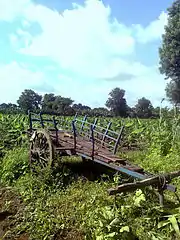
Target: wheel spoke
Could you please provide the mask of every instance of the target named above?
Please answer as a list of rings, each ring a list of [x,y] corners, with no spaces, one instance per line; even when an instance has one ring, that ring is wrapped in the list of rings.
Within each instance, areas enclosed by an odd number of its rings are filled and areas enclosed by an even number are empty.
[[[38,130],[36,136],[34,139],[31,144],[30,151],[30,161],[31,165],[36,166],[34,165],[39,166],[42,168],[47,167],[45,166],[51,165],[51,163],[53,159],[53,148],[52,143],[50,137],[47,132],[43,130],[39,130],[39,133]]]
[[[43,137],[40,142],[40,147],[42,150],[45,146],[47,142],[45,137]]]
[[[41,164],[45,167],[49,164],[48,163],[46,159],[40,156],[40,160]]]

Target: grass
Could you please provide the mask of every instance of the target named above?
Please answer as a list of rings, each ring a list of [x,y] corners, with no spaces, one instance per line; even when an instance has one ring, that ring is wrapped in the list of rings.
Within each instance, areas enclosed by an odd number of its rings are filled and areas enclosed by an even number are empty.
[[[3,151],[0,161],[0,239],[37,240],[45,239],[52,240],[64,239],[87,240],[117,240],[115,239],[129,240],[134,239],[145,240],[173,240],[180,239],[180,232],[179,228],[180,216],[180,207],[178,198],[172,193],[166,192],[166,209],[159,206],[158,199],[154,192],[150,187],[130,193],[122,193],[116,196],[108,196],[107,189],[118,184],[132,180],[119,174],[114,175],[98,165],[85,162],[78,158],[63,158],[55,169],[42,171],[37,174],[32,174],[29,168],[28,161],[28,146],[25,139],[23,145],[21,138],[21,143],[16,145],[16,141],[9,146],[8,144],[8,136],[0,141]],[[133,139],[140,140],[146,139],[146,148],[140,151],[127,152],[122,155],[153,173],[167,172],[179,169],[179,142],[178,133],[174,129],[179,130],[171,122],[161,123],[153,121],[152,126],[146,122],[141,122],[140,131],[134,128]],[[177,178],[172,181],[177,187],[177,194],[180,195],[180,180]],[[19,116],[15,123],[23,129]],[[14,135],[16,140],[20,138],[20,134],[18,130]],[[7,124],[0,126],[6,134]],[[131,128],[133,124],[128,124]]]
[[[13,217],[13,223],[12,228],[7,230],[5,239],[13,239],[13,237],[27,236],[31,239],[88,239],[86,240],[104,239],[176,239],[176,234],[170,222],[162,228],[158,228],[158,222],[164,221],[164,216],[168,214],[172,215],[170,208],[166,213],[158,204],[158,200],[153,194],[150,189],[139,190],[132,193],[121,194],[116,197],[107,195],[107,189],[122,181],[121,176],[111,177],[107,175],[94,176],[94,180],[87,180],[93,176],[82,177],[84,172],[78,171],[81,163],[79,159],[72,158],[60,165],[61,171],[52,171],[41,173],[37,175],[32,175],[29,170],[28,165],[28,156],[26,148],[21,148],[16,150],[12,150],[4,158],[1,165],[1,181],[4,186],[12,186],[12,190],[7,190],[13,194],[13,199],[19,198],[23,201],[17,204],[18,210]],[[14,200],[11,200],[7,205],[5,210],[11,212],[10,208]],[[69,169],[69,161],[71,160],[73,168]],[[92,171],[97,170],[97,166],[91,166]],[[173,210],[179,211],[179,207],[176,206]],[[175,201],[175,197],[171,200]],[[84,171],[86,175],[86,168]]]

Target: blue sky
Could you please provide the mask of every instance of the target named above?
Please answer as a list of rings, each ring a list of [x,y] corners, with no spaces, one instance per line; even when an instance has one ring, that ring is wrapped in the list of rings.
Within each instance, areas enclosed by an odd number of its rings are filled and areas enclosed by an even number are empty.
[[[164,31],[164,27],[167,23],[168,18],[166,10],[174,1],[156,0],[106,0],[102,1],[94,0],[73,0],[75,1],[67,0],[0,0],[0,47],[1,51],[0,58],[0,102],[16,102],[21,92],[25,89],[30,88],[41,94],[51,92],[66,97],[70,97],[77,102],[81,102],[92,107],[103,106],[108,97],[108,93],[115,87],[125,88],[127,101],[130,106],[134,105],[140,97],[146,97],[151,100],[154,106],[160,105],[161,100],[165,95],[165,88],[166,82],[158,69],[159,60],[158,49],[161,44],[161,38]]]

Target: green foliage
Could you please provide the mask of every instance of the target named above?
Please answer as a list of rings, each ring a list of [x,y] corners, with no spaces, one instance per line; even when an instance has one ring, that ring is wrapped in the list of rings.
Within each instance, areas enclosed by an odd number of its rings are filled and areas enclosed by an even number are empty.
[[[8,103],[10,104],[3,103],[1,104],[0,105],[0,113],[11,114],[9,113],[13,114],[17,114],[20,110],[19,110],[17,105],[16,104]]]
[[[6,154],[0,161],[0,184],[12,186],[21,197],[24,206],[22,211],[18,212],[13,225],[6,236],[17,236],[24,232],[28,233],[31,240],[42,239],[56,239],[56,235],[61,239],[62,236],[70,236],[69,239],[73,239],[73,236],[78,236],[77,239],[96,240],[110,240],[124,239],[130,240],[137,239],[141,240],[164,239],[170,240],[179,239],[180,209],[176,197],[170,193],[166,191],[166,202],[170,201],[170,207],[166,209],[162,209],[158,204],[158,200],[151,188],[147,188],[130,193],[123,193],[116,196],[108,196],[107,189],[129,179],[123,179],[121,175],[116,175],[114,179],[101,177],[98,181],[90,181],[81,177],[78,173],[67,168],[67,161],[72,164],[76,161],[80,162],[79,159],[72,158],[64,159],[60,163],[59,168],[44,171],[32,175],[29,170],[28,161],[28,151],[26,145],[20,148],[15,144],[21,133],[27,126],[27,118],[23,116],[15,116],[1,115],[1,128],[3,132],[1,143]],[[125,127],[125,134],[123,140],[124,145],[130,146],[134,144],[138,146],[143,146],[143,151],[126,152],[126,153],[119,152],[119,154],[125,156],[146,169],[146,170],[154,173],[167,172],[179,169],[180,165],[179,153],[180,149],[180,118],[177,114],[173,119],[169,119],[162,117],[158,120],[152,120],[138,119],[100,118],[99,124],[107,125],[110,119],[113,123],[111,128],[117,132],[124,123]],[[180,182],[178,178],[173,181],[178,189],[176,194],[180,194]],[[17,140],[11,143],[11,139]],[[8,127],[10,128],[10,134],[9,136]],[[90,119],[93,123],[94,118]]]
[[[71,184],[65,191],[54,189],[53,185],[47,184],[48,174],[44,178],[27,175],[17,181],[16,185],[24,200],[26,206],[23,219],[18,224],[16,231],[20,232],[24,231],[28,232],[32,239],[53,239],[54,235],[75,229],[82,234],[82,239],[92,240],[103,239],[103,240],[110,239],[145,239],[149,240],[156,236],[159,239],[175,239],[176,233],[178,237],[178,220],[179,214],[168,213],[159,207],[148,191],[144,192],[140,190],[130,194],[122,194],[118,197],[114,199],[106,194],[106,189],[113,183],[103,182],[92,182],[79,180]],[[176,212],[180,211],[177,208]]]
[[[167,90],[167,95],[170,100],[176,104],[180,104],[180,93],[179,89],[180,77],[180,57],[179,59],[180,51],[180,40],[179,42],[180,36],[180,1],[176,0],[168,10],[168,23],[165,27],[165,34],[163,35],[162,46],[159,50],[160,58],[160,70],[162,74],[166,74],[164,75],[171,80],[170,84],[167,87],[166,92]]]
[[[151,103],[150,100],[147,99],[143,97],[144,98],[139,99],[137,105],[135,107],[135,111],[138,117],[148,118],[152,116],[152,112],[153,108]]]
[[[27,113],[29,109],[32,112],[37,113],[42,112],[47,114],[51,114],[67,116],[73,116],[77,113],[79,115],[86,115],[91,117],[95,117],[99,116],[108,117],[116,116],[129,117],[135,118],[137,116],[141,118],[147,118],[151,117],[155,118],[159,117],[159,109],[152,106],[149,100],[144,98],[140,99],[136,106],[132,108],[128,106],[125,97],[125,90],[117,88],[115,88],[109,93],[109,97],[105,104],[107,108],[99,107],[91,109],[89,106],[83,105],[81,103],[73,104],[74,100],[68,97],[57,96],[52,93],[47,93],[42,96],[30,89],[27,89],[22,92],[17,102],[19,106],[15,104],[9,103],[8,104],[4,103],[0,104],[0,113],[5,114],[14,114]],[[171,97],[171,89],[173,89],[174,98],[178,98],[176,93],[177,89],[176,84],[170,85],[169,84],[167,88]],[[162,108],[160,109],[165,112],[172,117],[172,109]],[[109,108],[110,110],[106,109]]]
[[[176,81],[172,81],[168,83],[166,87],[166,94],[168,98],[171,103],[175,103],[176,106],[180,104],[180,82]]]
[[[29,171],[28,162],[28,154],[26,149],[22,148],[21,149],[13,150],[9,151],[9,152],[3,159],[0,163],[0,183],[3,183],[12,184],[17,181],[18,178],[23,176],[24,175]]]
[[[127,112],[128,108],[126,101],[125,97],[124,99],[125,94],[125,90],[118,88],[114,88],[109,94],[110,97],[108,99],[106,103],[106,106],[112,111],[115,116],[120,116],[124,117],[127,116]]]
[[[67,98],[59,96],[54,96],[56,95],[49,93],[51,94],[45,94],[43,98],[42,105],[42,111],[46,112],[47,113],[55,113],[63,115],[71,115],[75,114],[75,113],[71,107],[71,106],[73,102],[74,101],[69,98]]]
[[[17,101],[18,104],[21,109],[26,113],[28,112],[28,110],[32,111],[36,111],[40,109],[41,102],[42,98],[43,97],[32,90],[30,89],[25,89],[22,93]]]
[[[168,10],[168,23],[165,27],[165,34],[163,35],[163,39],[162,46],[160,49],[160,62],[161,66],[160,69],[161,73],[166,75],[168,78],[179,81],[180,71],[179,69],[180,63],[179,57],[180,53],[180,43],[179,39],[180,31],[180,1],[176,0]]]
[[[109,111],[108,110],[108,109],[100,107],[99,108],[95,108],[91,110],[91,115],[93,116],[100,117],[104,117],[102,116],[106,117],[111,116],[114,114]]]
[[[20,115],[10,115],[0,114],[0,157],[4,155],[7,149],[12,149],[13,147],[22,146],[22,144],[26,143],[27,139],[26,135],[23,134],[23,130],[24,131],[28,128],[28,124],[27,117],[19,114]]]

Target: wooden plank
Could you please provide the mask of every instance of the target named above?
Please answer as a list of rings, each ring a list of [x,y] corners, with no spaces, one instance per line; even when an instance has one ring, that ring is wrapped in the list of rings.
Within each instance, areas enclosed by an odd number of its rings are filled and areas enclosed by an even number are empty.
[[[97,153],[97,155],[101,157],[109,160],[109,161],[116,162],[114,161],[123,162],[124,164],[125,160],[126,159],[118,159],[113,157],[115,156],[110,156],[104,155],[100,153]]]
[[[92,152],[87,152],[86,150],[86,152],[82,150],[77,149],[76,151],[78,155],[83,154],[84,157],[85,155],[89,157],[92,157]],[[107,159],[101,157],[95,154],[94,157],[96,159],[97,159],[102,162],[109,164],[111,161]]]
[[[101,157],[97,155],[95,155],[95,158],[100,161],[103,162],[107,163],[108,164],[112,162],[111,160],[104,158]]]
[[[57,147],[56,146],[55,151],[68,150],[73,150],[75,149],[69,146],[66,147]]]
[[[78,144],[76,144],[76,147],[79,148],[83,148],[83,146]],[[74,145],[74,142],[66,141],[68,143],[72,145]]]

